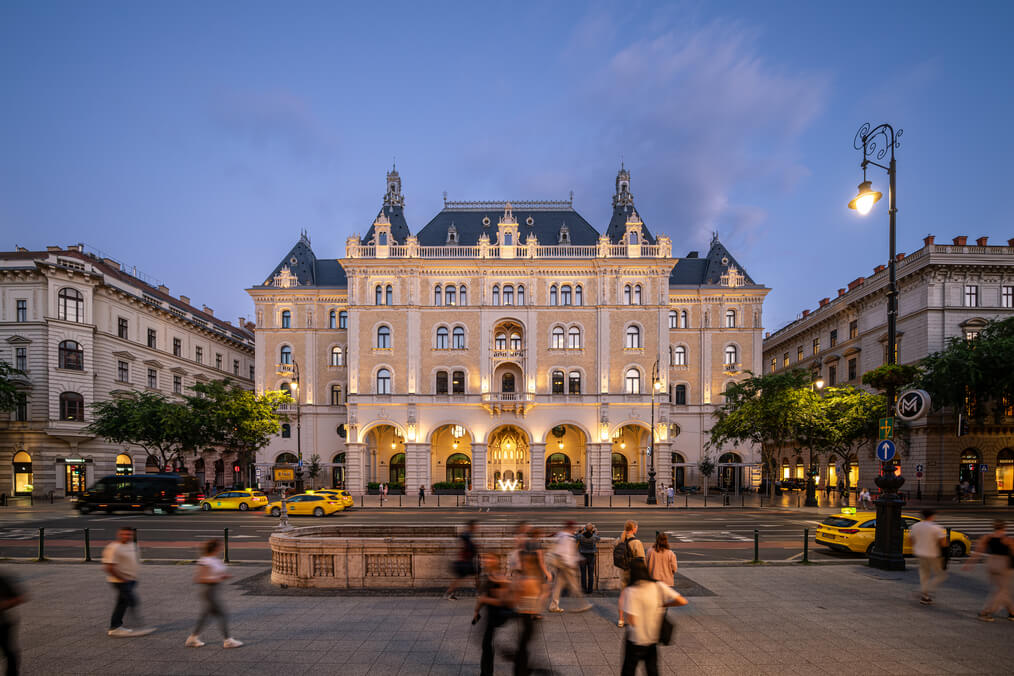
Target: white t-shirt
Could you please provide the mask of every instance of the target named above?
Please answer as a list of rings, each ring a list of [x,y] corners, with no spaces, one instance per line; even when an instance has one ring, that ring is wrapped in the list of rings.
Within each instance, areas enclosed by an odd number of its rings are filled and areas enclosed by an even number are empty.
[[[113,564],[122,577],[120,578],[107,574],[107,581],[114,583],[137,580],[139,565],[135,545],[131,543],[123,544],[119,542],[112,542],[103,549],[102,558],[102,564]]]
[[[946,529],[929,520],[922,520],[910,527],[910,537],[912,542],[914,556],[936,558],[941,556],[940,540],[946,538]]]
[[[577,546],[577,542],[573,534],[566,531],[560,531],[555,536],[555,543],[552,550],[553,554],[559,558],[561,564],[570,568],[576,567],[580,559]]]
[[[633,618],[632,622],[628,619],[628,639],[635,644],[645,646],[657,643],[661,626],[663,608],[662,604],[676,599],[680,596],[676,591],[662,583],[642,581],[634,585],[625,587],[621,593],[620,604],[625,617]]]
[[[200,582],[210,583],[221,581],[228,572],[227,568],[222,560],[216,556],[204,556],[198,559],[197,564],[203,568]]]

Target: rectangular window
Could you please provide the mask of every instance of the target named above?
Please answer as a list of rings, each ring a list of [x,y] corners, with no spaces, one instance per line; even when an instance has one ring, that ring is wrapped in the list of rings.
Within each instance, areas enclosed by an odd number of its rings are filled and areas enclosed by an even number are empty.
[[[337,385],[332,385],[331,390],[331,406],[341,406],[341,386]]]
[[[120,317],[118,320],[118,337],[122,339],[128,339],[128,319]]]
[[[255,377],[255,367],[254,365],[250,365],[249,370],[249,379],[253,380]]]
[[[182,356],[182,344],[181,339],[177,338],[173,338],[173,354],[178,357]]]
[[[818,354],[820,350],[820,338],[818,337],[813,339],[812,344],[812,350],[814,355]]]
[[[790,359],[789,354],[788,352],[785,352],[783,356],[783,365],[784,367],[788,367],[790,363]]]
[[[436,394],[448,394],[448,376],[446,371],[439,371],[436,375]]]
[[[240,364],[239,360],[233,360],[233,371],[234,375],[238,376],[239,374]]]
[[[27,348],[23,347],[15,348],[15,368],[21,371],[27,371]]]
[[[797,347],[797,362],[801,362],[803,359],[803,353],[804,349],[801,345]]]
[[[857,376],[857,358],[853,358],[848,360],[848,379],[851,381],[855,380]]]
[[[173,375],[173,389],[174,393],[178,394],[182,394],[182,377],[179,375]]]
[[[195,361],[198,363],[203,363],[203,349],[200,347],[195,347]]]
[[[120,360],[122,361],[118,361],[117,380],[120,382],[129,382],[129,366],[128,362]]]
[[[772,373],[776,370],[777,366],[777,359],[773,356],[770,361],[770,370]]]
[[[552,394],[564,394],[564,376],[562,371],[554,371],[552,375]]]
[[[147,331],[147,347],[154,349],[157,347],[157,334],[155,329],[148,328]]]
[[[838,333],[836,329],[830,331],[829,347],[833,348],[837,345]]]
[[[687,392],[686,385],[676,385],[674,392],[674,403],[677,405],[687,405]]]
[[[16,322],[27,322],[27,300],[23,299],[16,300]]]
[[[858,337],[858,320],[852,320],[849,324],[849,340],[854,339]]]
[[[1003,286],[1001,294],[1001,306],[1005,308],[1014,308],[1014,286]]]
[[[978,285],[965,285],[964,290],[964,305],[967,307],[978,307]]]
[[[452,374],[452,394],[465,394],[465,379],[463,371],[454,371]]]
[[[580,374],[576,372],[570,372],[568,379],[568,388],[569,394],[574,395],[580,394]]]
[[[27,422],[28,418],[28,404],[26,396],[21,396],[16,400],[15,411],[15,421],[20,422]]]
[[[837,383],[837,365],[830,365],[828,368],[828,385],[834,387]]]
[[[149,368],[147,371],[147,386],[153,389],[157,389],[158,385],[157,378],[157,371],[153,368]]]
[[[220,353],[216,353],[216,361],[215,359],[217,369],[220,370],[222,369],[223,358],[221,354]]]

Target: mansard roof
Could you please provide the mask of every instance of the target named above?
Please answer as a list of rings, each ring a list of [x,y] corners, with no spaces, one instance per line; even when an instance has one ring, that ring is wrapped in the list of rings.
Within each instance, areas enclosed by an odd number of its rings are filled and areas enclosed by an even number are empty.
[[[287,268],[289,274],[297,281],[299,286],[337,287],[347,287],[347,275],[337,260],[333,259],[318,260],[311,247],[309,239],[306,234],[302,233],[299,240],[268,276],[262,286],[272,286],[275,277],[281,274],[283,269]]]
[[[716,233],[713,238],[707,256],[702,259],[695,250],[678,261],[670,275],[670,286],[729,286],[727,280],[723,282],[723,277],[730,274],[730,270],[734,270],[740,277],[738,286],[758,286],[736,259],[720,241]]]
[[[382,214],[388,218],[391,224],[391,235],[393,240],[398,244],[405,244],[407,238],[411,233],[404,215],[404,206],[398,205],[385,205],[378,213],[374,221]],[[373,241],[375,234],[373,225],[371,225],[362,241],[365,243],[369,243]]]
[[[477,245],[481,233],[486,233],[491,244],[497,244],[498,222],[503,217],[507,202],[445,202],[445,207],[417,233],[419,244],[423,246],[442,246],[448,244],[448,232],[452,224],[457,235],[457,243],[463,245]],[[525,242],[530,234],[534,234],[541,245],[558,245],[562,227],[566,226],[570,245],[597,245],[599,234],[573,207],[571,200],[557,202],[511,202],[513,216],[517,221],[520,244]]]
[[[622,239],[626,231],[626,224],[629,217],[635,210],[632,197],[629,204],[618,204],[614,206],[612,216],[606,231],[611,243],[617,244],[622,242]],[[656,244],[655,238],[651,233],[647,225],[642,222],[642,234],[648,244]],[[638,218],[643,221],[639,211]]]

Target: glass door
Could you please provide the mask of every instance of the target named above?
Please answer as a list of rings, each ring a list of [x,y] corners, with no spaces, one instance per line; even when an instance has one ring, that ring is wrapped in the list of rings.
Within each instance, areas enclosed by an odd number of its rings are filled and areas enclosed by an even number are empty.
[[[73,494],[79,494],[85,490],[86,476],[86,464],[66,464],[66,492],[68,495]]]

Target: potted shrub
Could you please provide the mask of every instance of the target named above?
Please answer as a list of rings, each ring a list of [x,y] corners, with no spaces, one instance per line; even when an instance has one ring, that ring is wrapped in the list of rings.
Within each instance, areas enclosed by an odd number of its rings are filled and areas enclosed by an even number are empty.
[[[379,491],[380,483],[378,482],[367,482],[367,494],[374,495],[378,495]]]
[[[432,494],[437,495],[464,495],[466,486],[463,482],[452,482],[444,481],[442,482],[436,482],[432,484]]]
[[[585,493],[585,484],[581,479],[576,481],[562,482],[551,482],[546,485],[547,490],[564,490],[569,491],[573,494],[578,495]]]
[[[646,494],[648,487],[648,482],[628,482],[614,481],[613,486],[614,494],[621,495],[633,495]]]

